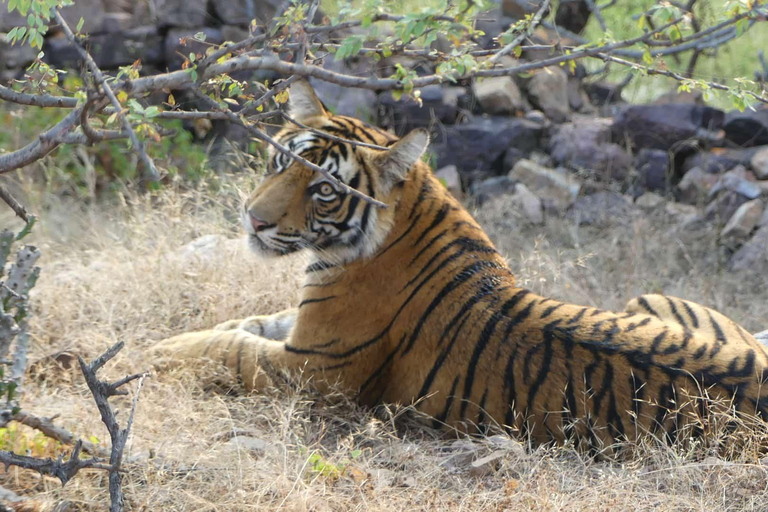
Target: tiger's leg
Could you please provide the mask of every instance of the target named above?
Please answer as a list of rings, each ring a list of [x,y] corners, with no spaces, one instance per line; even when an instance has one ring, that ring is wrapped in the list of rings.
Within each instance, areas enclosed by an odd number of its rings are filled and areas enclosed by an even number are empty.
[[[271,315],[261,315],[249,317],[244,319],[230,320],[222,323],[214,327],[214,330],[224,330],[241,329],[251,333],[268,339],[280,341],[285,341],[288,337],[292,328],[295,323],[298,309],[293,308]]]
[[[304,381],[311,381],[314,388],[322,392],[327,387],[327,383],[333,384],[341,380],[341,369],[348,365],[348,362],[341,364],[330,356],[319,354],[309,354],[293,350],[288,350],[285,342],[267,339],[241,329],[231,330],[211,330],[186,333],[161,341],[150,350],[149,354],[152,359],[161,366],[178,366],[187,361],[206,360],[218,362],[230,370],[247,391],[258,390],[284,379],[286,372],[293,380],[294,376]]]
[[[701,334],[711,339],[720,341],[735,340],[744,341],[751,345],[755,342],[755,338],[737,323],[720,313],[696,303],[669,296],[651,294],[638,297],[630,301],[624,310],[629,313],[647,314],[655,316],[662,320],[677,323],[693,333]]]

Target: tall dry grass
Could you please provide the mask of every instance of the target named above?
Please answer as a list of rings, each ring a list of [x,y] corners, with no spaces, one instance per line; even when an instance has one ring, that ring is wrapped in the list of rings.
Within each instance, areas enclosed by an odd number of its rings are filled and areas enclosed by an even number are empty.
[[[621,461],[595,461],[569,447],[526,449],[523,443],[497,435],[480,439],[451,434],[442,436],[413,422],[403,410],[394,407],[373,413],[336,396],[319,399],[309,392],[291,389],[250,396],[213,392],[208,385],[220,379],[210,367],[202,380],[181,369],[153,376],[144,385],[129,446],[125,488],[129,510],[192,510],[215,511],[268,510],[768,510],[768,466],[755,451],[744,451],[726,460],[699,445],[670,446],[650,442],[637,448],[637,456]],[[248,189],[248,183],[234,180],[220,189],[183,192],[167,190],[156,195],[86,206],[74,200],[28,197],[42,219],[31,241],[43,248],[42,275],[34,293],[32,361],[64,349],[92,358],[120,339],[127,346],[103,372],[112,378],[147,369],[151,363],[144,355],[148,346],[171,334],[207,327],[230,318],[274,312],[296,303],[305,256],[264,262],[253,258],[238,239],[240,232],[232,214],[239,201],[237,187]],[[620,309],[633,296],[646,291],[666,292],[716,307],[753,330],[768,328],[766,275],[738,276],[721,271],[722,257],[712,234],[683,232],[662,214],[609,222],[604,228],[577,228],[567,221],[550,219],[544,228],[530,228],[502,201],[494,201],[477,214],[525,284],[538,292],[581,303]],[[60,415],[56,422],[84,438],[108,439],[82,378],[75,370],[58,372],[50,365],[28,380],[22,406],[42,416]],[[102,472],[82,472],[63,489],[56,481],[13,468],[0,476],[0,484],[40,499],[48,510],[65,500],[72,510],[104,510],[107,505],[107,479]],[[472,461],[496,452],[498,459],[487,468],[471,471]],[[131,396],[113,398],[124,422]],[[187,245],[205,234],[219,236],[198,241],[196,251]],[[0,216],[2,226],[15,223],[9,216]]]

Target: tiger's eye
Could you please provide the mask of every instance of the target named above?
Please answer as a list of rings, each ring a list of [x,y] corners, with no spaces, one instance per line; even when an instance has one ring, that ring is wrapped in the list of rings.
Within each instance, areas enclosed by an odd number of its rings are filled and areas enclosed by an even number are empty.
[[[334,193],[334,189],[333,188],[330,184],[325,183],[323,184],[322,184],[319,190],[320,194],[324,196],[328,196],[333,194]]]

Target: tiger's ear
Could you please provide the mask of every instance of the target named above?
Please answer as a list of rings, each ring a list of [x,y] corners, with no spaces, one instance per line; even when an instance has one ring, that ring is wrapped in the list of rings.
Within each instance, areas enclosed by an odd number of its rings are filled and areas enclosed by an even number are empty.
[[[327,116],[327,111],[307,80],[301,79],[293,83],[290,88],[289,110],[292,117],[297,121],[302,123],[311,118],[321,116]]]
[[[392,184],[396,183],[405,179],[409,171],[413,166],[419,160],[426,149],[430,141],[429,132],[425,129],[419,128],[413,130],[390,147],[389,150],[378,156],[376,163],[381,170],[384,177]]]

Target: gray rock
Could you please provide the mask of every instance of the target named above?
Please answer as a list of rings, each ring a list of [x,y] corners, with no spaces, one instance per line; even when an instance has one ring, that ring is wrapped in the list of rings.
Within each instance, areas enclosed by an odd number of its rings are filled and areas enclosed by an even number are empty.
[[[515,188],[515,194],[510,198],[510,202],[521,210],[528,222],[534,225],[540,225],[544,223],[544,211],[542,201],[534,194],[522,183],[518,183]]]
[[[496,470],[507,453],[505,450],[497,450],[489,455],[473,461],[470,466],[470,475],[474,477],[480,477],[488,475],[496,471]]]
[[[447,165],[456,165],[460,173],[465,174],[477,171],[482,171],[497,175],[509,170],[503,167],[505,155],[510,148],[516,149],[524,155],[528,155],[539,146],[544,129],[542,125],[525,119],[500,117],[489,117],[487,118],[473,118],[467,123],[446,127],[437,133],[432,145],[432,152],[438,156],[437,168]]]
[[[639,174],[640,185],[646,190],[653,191],[667,191],[671,185],[671,179],[669,155],[667,151],[655,149],[642,148],[635,156],[635,167]]]
[[[368,121],[374,121],[376,117],[377,94],[371,90],[356,88],[348,88],[327,82],[314,79],[309,79],[319,98],[328,106],[333,108],[337,114],[355,117]],[[323,68],[334,72],[359,76],[364,76],[373,72],[372,63],[363,59],[351,59],[343,61],[338,61],[331,57],[324,59]]]
[[[435,176],[444,184],[454,197],[461,201],[463,198],[463,194],[460,174],[459,173],[455,165],[450,165],[440,169],[435,172]]]
[[[735,271],[743,271],[760,272],[768,263],[768,226],[763,226],[754,234],[750,240],[741,247],[738,251],[734,253],[729,262],[729,269]]]
[[[378,95],[378,121],[382,126],[394,129],[401,136],[417,127],[430,128],[437,123],[445,125],[452,125],[456,123],[460,113],[458,102],[454,92],[445,90],[437,85],[421,88],[421,104],[410,97],[403,96],[400,100],[395,100],[390,91]],[[351,91],[347,88],[339,88],[340,94],[347,95]],[[447,162],[446,165],[454,162]]]
[[[519,111],[525,111],[530,109],[530,106],[524,98],[517,85],[511,77],[504,76],[500,77],[494,77],[473,81],[472,87],[473,93],[482,107],[483,111],[491,115],[513,115]]]
[[[159,25],[167,27],[180,27],[187,28],[202,27],[206,25],[207,17],[206,0],[155,0],[155,7]]]
[[[614,141],[622,144],[627,142],[636,148],[647,148],[668,150],[684,142],[689,143],[696,140],[715,140],[719,138],[718,131],[722,126],[725,113],[715,108],[692,104],[666,104],[664,105],[633,105],[622,107],[614,118],[613,131]]]
[[[7,41],[6,34],[0,33],[0,69],[17,69],[26,68],[29,64],[35,60],[38,52],[30,46],[26,44],[18,44],[12,45]],[[0,10],[5,9],[5,6],[0,6]]]
[[[661,196],[655,193],[651,192],[646,192],[635,200],[635,205],[645,211],[650,212],[657,210],[665,203],[665,199]]]
[[[710,192],[711,197],[724,190],[735,192],[745,197],[750,200],[759,197],[762,192],[761,187],[748,179],[746,170],[743,166],[739,166],[724,174]]]
[[[204,54],[211,44],[219,44],[223,42],[222,33],[220,29],[211,27],[200,27],[198,28],[173,28],[168,31],[164,43],[164,58],[166,66],[169,70],[180,70],[185,58],[192,52]],[[202,31],[206,37],[205,42],[195,40],[193,36]]]
[[[578,198],[568,212],[567,217],[578,225],[588,225],[598,227],[603,227],[615,224],[619,224],[627,221],[632,213],[632,206],[624,196],[616,192],[602,191],[591,195]]]
[[[750,199],[734,191],[726,190],[719,194],[705,209],[702,220],[710,222],[715,221],[725,224],[741,206]]]
[[[754,199],[745,203],[738,208],[721,232],[720,235],[721,239],[740,240],[745,240],[756,226],[762,215],[764,206],[762,200],[758,199]]]
[[[710,151],[705,151],[699,152],[685,159],[682,166],[682,171],[684,173],[697,166],[705,172],[715,174],[721,174],[730,170],[739,165],[750,166],[750,162],[752,158],[757,152],[759,148],[734,149],[720,148],[716,148]]]
[[[164,62],[164,46],[163,39],[155,26],[147,26],[114,33],[91,36],[91,54],[96,62],[101,68],[112,69],[130,64],[140,58],[143,65],[158,65]]]
[[[763,180],[768,180],[768,146],[766,146],[757,151],[751,159],[750,164],[753,171],[758,179]]]
[[[526,84],[526,88],[530,101],[547,115],[553,122],[560,123],[567,121],[570,117],[570,106],[568,92],[568,75],[558,66],[552,66],[536,71]]]
[[[501,11],[506,16],[517,19],[522,19],[530,14],[534,14],[538,11],[544,0],[501,0]]]
[[[726,115],[723,127],[727,138],[738,145],[744,147],[768,145],[768,106],[764,105],[757,105],[754,110],[748,109],[743,112],[736,110],[730,112]]]
[[[580,182],[573,176],[566,172],[562,172],[541,166],[529,160],[520,160],[508,174],[509,178],[523,184],[546,204],[549,203],[553,208],[562,211],[568,208],[578,196],[581,186]]]
[[[212,8],[214,16],[224,24],[247,26],[251,21],[255,19],[262,25],[266,24],[272,20],[277,10],[282,2],[279,0],[211,0],[210,4]]]
[[[259,438],[247,436],[237,436],[227,441],[226,445],[241,451],[254,452],[260,454],[266,452],[269,447],[269,443]]]
[[[474,203],[478,206],[482,205],[490,199],[496,197],[503,195],[509,195],[514,194],[516,187],[516,182],[507,176],[497,176],[473,183],[470,188],[470,194]]]
[[[707,173],[697,166],[685,173],[680,183],[676,186],[679,192],[679,199],[685,203],[694,204],[702,203],[709,196],[710,192],[720,179],[717,175]]]
[[[592,177],[603,181],[618,180],[624,179],[632,165],[632,160],[628,153],[619,146],[610,141],[611,121],[606,119],[586,118],[563,124],[555,128],[549,142],[549,148],[551,156],[556,163],[575,170],[586,171]]]

